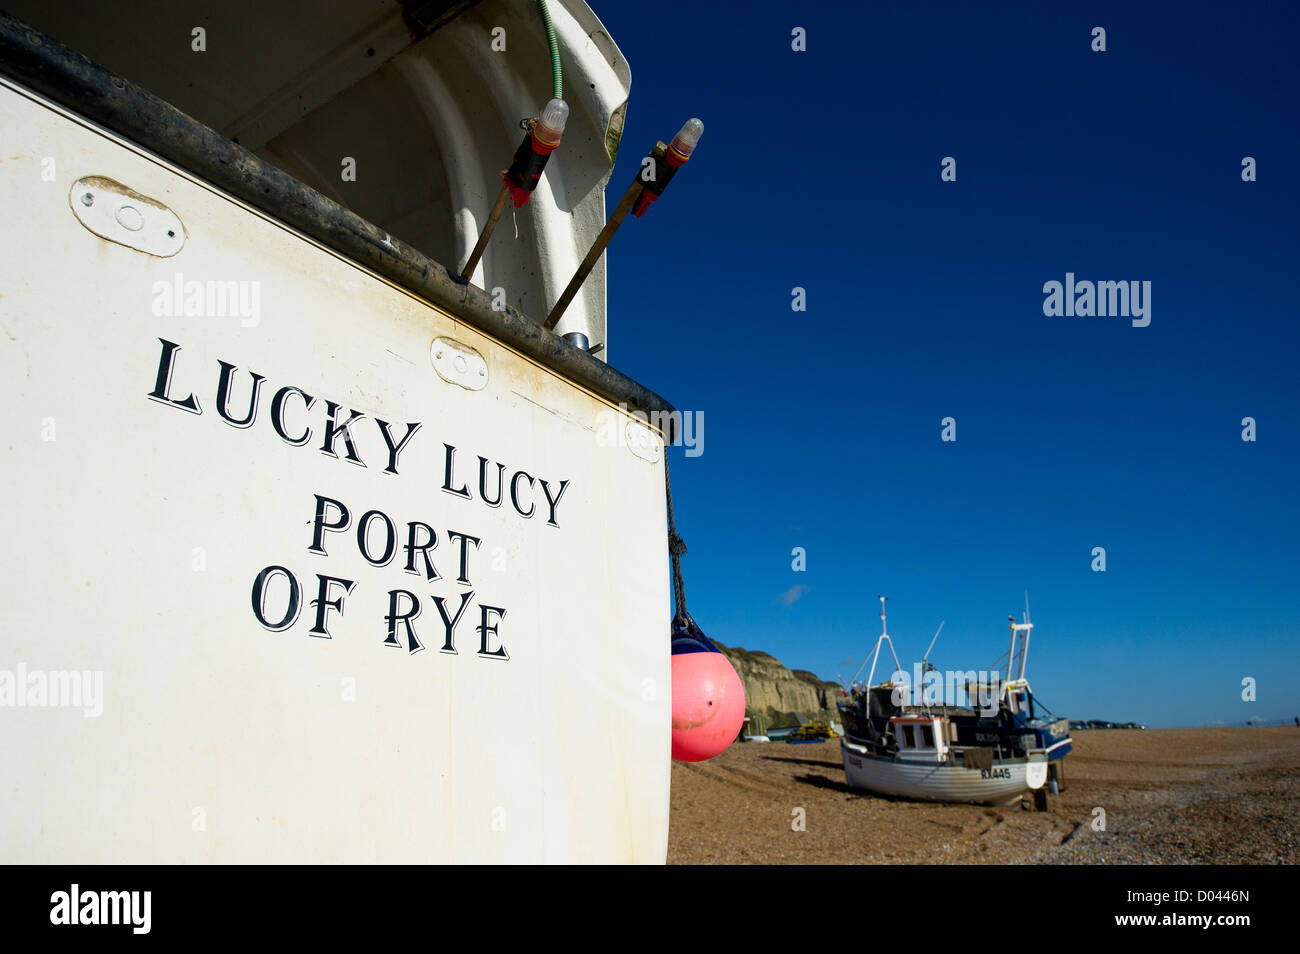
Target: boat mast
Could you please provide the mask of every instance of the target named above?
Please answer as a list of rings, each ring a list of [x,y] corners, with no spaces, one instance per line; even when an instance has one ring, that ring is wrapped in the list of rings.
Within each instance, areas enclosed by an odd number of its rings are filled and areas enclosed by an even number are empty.
[[[1012,681],[1013,674],[1016,670],[1016,655],[1017,633],[1014,616],[1008,616],[1010,631],[1010,645],[1007,660],[1007,678],[1006,683]]]
[[[1025,677],[1030,636],[1033,626],[1028,617],[1028,606],[1026,602],[1025,623],[1016,624],[1014,616],[1008,617],[1011,634],[1011,643],[1008,656],[1007,671],[1008,678],[1001,689],[1013,711],[1020,711],[1013,693],[1023,690],[1027,700],[1029,696],[1028,684]],[[1017,666],[1016,652],[1018,637],[1022,637],[1019,641],[1019,661]]]
[[[1026,669],[1029,644],[1032,627],[1030,623],[1019,624],[1014,627],[1024,632],[1021,648],[1021,653],[1019,670],[1018,675],[1018,681],[1024,681]]]
[[[923,676],[928,670],[928,659],[931,652],[946,621],[941,622],[922,660],[922,672]]]
[[[890,651],[895,663],[895,672],[902,672],[901,666],[890,638],[887,633],[885,603],[888,598],[882,595],[878,595],[881,605],[882,632],[878,638],[872,656],[872,664],[866,685],[867,691],[871,688],[879,653],[883,644],[888,643]]]
[[[1027,661],[1027,657],[1032,627],[1029,616],[1029,608],[1027,590],[1025,596],[1024,635],[1022,649],[1021,662],[1019,672],[1019,680],[1024,681]]]

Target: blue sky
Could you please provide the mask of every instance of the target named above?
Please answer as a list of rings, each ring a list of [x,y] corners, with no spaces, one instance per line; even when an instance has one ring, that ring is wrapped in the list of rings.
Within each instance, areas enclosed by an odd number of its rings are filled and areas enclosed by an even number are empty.
[[[941,619],[947,622],[932,659],[940,668],[985,668],[1006,649],[1006,615],[1021,612],[1027,588],[1036,627],[1029,672],[1038,695],[1059,715],[1183,725],[1300,715],[1300,518],[1297,437],[1300,271],[1300,141],[1296,121],[1300,74],[1290,47],[1300,16],[1283,4],[1214,9],[1186,3],[1002,5],[994,11],[965,4],[793,5],[760,1],[738,16],[731,5],[686,4],[649,18],[638,4],[593,4],[633,67],[628,122],[607,202],[612,209],[648,147],[696,114],[707,128],[695,157],[644,219],[629,220],[610,248],[611,363],[704,419],[702,455],[670,454],[690,609],[705,631],[725,643],[770,651],[789,666],[849,678],[879,630],[877,592],[890,596],[890,626],[905,662],[920,656]],[[1151,325],[1135,329],[1127,318],[1045,317],[1043,284],[1076,279],[1151,281]],[[1241,181],[1242,157],[1257,159],[1258,182]],[[957,182],[939,180],[944,156],[956,158]],[[940,441],[941,418],[956,419],[957,441]],[[790,50],[793,27],[807,29],[807,52]],[[807,289],[807,312],[790,310],[794,286]],[[792,548],[806,548],[807,572],[791,571]],[[1093,26],[1106,28],[1106,53],[1091,51]],[[1258,702],[1241,701],[1243,678],[1256,679]],[[1245,416],[1257,419],[1257,441],[1240,439]],[[1093,547],[1106,548],[1106,572],[1092,572]]]

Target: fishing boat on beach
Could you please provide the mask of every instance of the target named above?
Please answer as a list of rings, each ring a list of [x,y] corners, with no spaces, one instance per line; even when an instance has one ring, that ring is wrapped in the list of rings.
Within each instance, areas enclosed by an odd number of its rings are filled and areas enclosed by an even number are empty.
[[[663,216],[668,178],[682,175],[704,126],[694,117],[650,149],[611,215],[605,201],[627,109],[631,69],[607,30],[582,0],[278,4],[91,4],[11,0],[0,15],[0,196],[11,223],[0,235],[0,377],[4,381],[5,619],[0,625],[1,847],[8,864],[643,863],[666,860],[672,759],[680,736],[703,739],[690,755],[709,758],[734,738],[745,703],[736,673],[701,635],[680,655],[663,614],[675,590],[666,559],[671,536],[678,618],[686,619],[667,476],[667,447],[684,441],[683,413],[611,364],[607,316],[639,293],[607,286],[604,251],[620,222]],[[668,253],[644,272],[645,283],[672,281]],[[677,718],[684,699],[705,715]]]
[[[1068,724],[1036,706],[1025,673],[1032,622],[1010,620],[1011,644],[1007,658],[1007,680],[993,673],[960,672],[967,704],[957,705],[952,693],[936,700],[930,691],[940,680],[926,657],[915,669],[918,678],[911,682],[902,668],[886,628],[885,597],[880,597],[882,629],[870,657],[871,667],[866,683],[852,685],[838,707],[846,733],[840,744],[848,785],[885,795],[916,799],[991,804],[1015,803],[1031,792],[1036,808],[1045,808],[1047,791],[1058,792],[1063,786],[1062,760],[1071,748]],[[895,676],[878,684],[872,683],[881,652],[887,645],[895,666]],[[949,673],[948,688],[956,683]]]

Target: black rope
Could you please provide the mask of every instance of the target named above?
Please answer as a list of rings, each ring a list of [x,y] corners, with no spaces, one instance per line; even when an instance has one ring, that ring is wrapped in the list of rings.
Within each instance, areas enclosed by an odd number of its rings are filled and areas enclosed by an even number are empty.
[[[689,618],[686,608],[683,574],[681,568],[681,556],[687,554],[687,545],[677,533],[675,525],[667,450],[665,446],[664,451],[664,463],[668,524],[668,543],[671,562],[675,608],[673,624],[679,628],[685,629]]]

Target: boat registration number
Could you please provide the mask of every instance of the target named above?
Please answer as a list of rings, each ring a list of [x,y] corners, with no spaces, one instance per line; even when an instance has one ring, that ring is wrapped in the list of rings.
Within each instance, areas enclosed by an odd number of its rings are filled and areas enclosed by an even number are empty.
[[[1010,768],[1001,767],[1003,768],[981,769],[981,779],[1011,779]]]

